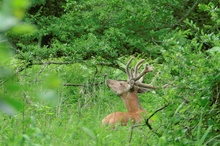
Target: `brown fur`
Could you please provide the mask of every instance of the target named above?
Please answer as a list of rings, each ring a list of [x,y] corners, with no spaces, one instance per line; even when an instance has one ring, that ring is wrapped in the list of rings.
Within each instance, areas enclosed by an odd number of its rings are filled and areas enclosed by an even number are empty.
[[[108,115],[102,120],[102,124],[105,125],[114,125],[118,123],[122,125],[122,126],[126,126],[129,121],[130,121],[134,124],[141,123],[143,119],[142,114],[147,114],[147,112],[143,110],[139,110],[139,111],[133,113],[123,112],[118,112],[112,113]]]
[[[120,124],[124,126],[130,121],[134,124],[143,122],[143,116],[147,114],[147,113],[142,107],[139,102],[138,95],[138,93],[143,93],[148,91],[152,89],[156,89],[157,88],[151,85],[152,84],[148,84],[142,83],[143,79],[147,72],[151,72],[153,71],[153,67],[148,66],[148,64],[145,65],[143,70],[139,75],[138,70],[139,69],[141,64],[143,63],[144,59],[141,60],[136,64],[134,69],[129,70],[129,66],[133,58],[131,58],[128,62],[125,69],[128,76],[128,81],[120,80],[106,80],[106,84],[110,87],[112,91],[122,98],[122,99],[127,110],[127,112],[115,112],[108,115],[102,120],[102,125],[113,125]]]
[[[125,126],[126,126],[129,121],[130,121],[134,124],[138,123],[142,123],[143,119],[142,115],[143,116],[147,114],[147,113],[142,107],[139,102],[137,94],[138,88],[135,86],[133,91],[130,91],[128,87],[129,86],[127,82],[126,81],[108,80],[106,81],[107,85],[111,88],[111,90],[121,97],[123,101],[128,112],[115,112],[108,115],[102,120],[102,125],[112,125],[119,124]]]

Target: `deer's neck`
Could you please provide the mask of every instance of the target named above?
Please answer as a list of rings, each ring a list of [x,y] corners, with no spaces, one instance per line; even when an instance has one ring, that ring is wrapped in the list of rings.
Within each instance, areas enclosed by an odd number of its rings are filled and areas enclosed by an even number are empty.
[[[125,94],[124,94],[121,96],[124,103],[126,107],[128,112],[137,112],[139,110],[143,110],[143,109],[139,102],[138,97],[136,92],[129,92]]]

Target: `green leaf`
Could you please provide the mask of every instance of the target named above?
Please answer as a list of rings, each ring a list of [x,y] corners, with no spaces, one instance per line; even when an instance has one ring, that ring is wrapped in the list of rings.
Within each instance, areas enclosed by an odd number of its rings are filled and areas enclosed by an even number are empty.
[[[12,51],[9,49],[8,45],[4,43],[0,43],[0,65],[5,65],[5,62],[9,62],[7,61],[10,60],[13,55]]]
[[[17,25],[13,27],[10,31],[10,34],[13,35],[23,35],[21,34],[29,35],[35,33],[37,29],[36,28],[34,25],[26,24],[17,24]]]
[[[217,54],[215,53],[220,53],[220,46],[216,46],[206,51],[212,55]]]
[[[56,75],[49,75],[45,78],[44,82],[44,86],[47,88],[50,88],[55,89],[61,85],[61,81],[59,77]]]
[[[0,21],[1,23],[0,28],[0,32],[3,32],[10,29],[12,27],[18,23],[18,19],[15,18],[15,17],[4,15],[4,14],[0,12]]]
[[[95,141],[97,140],[97,138],[95,134],[92,130],[87,128],[88,127],[82,127],[82,130],[91,138]]]
[[[59,98],[58,97],[57,93],[53,90],[48,90],[50,89],[46,90],[48,89],[42,91],[38,91],[37,98],[41,101],[42,101],[46,104],[53,106],[56,106],[58,103]]]
[[[15,114],[22,109],[23,106],[22,103],[19,102],[11,98],[2,98],[4,99],[0,99],[0,111],[2,111],[8,114],[9,115],[13,115]]]
[[[206,138],[210,131],[211,131],[212,127],[213,126],[209,126],[207,130],[205,132],[200,140],[200,142],[199,146],[202,145],[206,146],[206,144],[204,144]]]

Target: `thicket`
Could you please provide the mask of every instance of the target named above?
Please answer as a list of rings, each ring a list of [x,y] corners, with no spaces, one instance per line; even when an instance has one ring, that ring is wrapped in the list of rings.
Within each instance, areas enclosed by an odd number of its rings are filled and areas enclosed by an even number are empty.
[[[1,145],[141,145],[220,145],[220,139],[220,31],[220,15],[219,0],[207,0],[185,1],[176,0],[152,1],[147,0],[127,1],[120,1],[116,0],[106,1],[101,0],[77,1],[63,0],[59,1],[51,0],[32,1],[24,0],[0,0],[1,5],[0,18],[0,105],[1,114],[0,141]],[[150,115],[168,103],[170,105],[157,113],[152,117],[151,130],[146,126],[139,127],[131,129],[132,125],[125,127],[119,127],[115,130],[110,130],[106,127],[101,127],[101,119],[111,112],[118,111],[126,111],[122,101],[109,90],[104,83],[106,78],[117,79],[125,79],[124,68],[131,55],[137,59],[146,58],[148,62],[154,66],[156,72],[161,72],[154,86],[170,85],[165,89],[161,89],[141,95],[139,100]],[[144,82],[148,83],[147,76]]]

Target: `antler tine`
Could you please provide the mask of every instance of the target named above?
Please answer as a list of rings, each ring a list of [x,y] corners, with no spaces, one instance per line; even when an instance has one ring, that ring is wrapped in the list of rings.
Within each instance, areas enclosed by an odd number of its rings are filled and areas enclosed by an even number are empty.
[[[157,89],[157,87],[153,86],[152,85],[139,82],[135,82],[134,84],[140,87],[142,87],[152,89]]]
[[[137,81],[138,80],[148,72],[153,71],[153,68],[148,66],[148,64],[146,64],[143,70],[139,75],[137,78],[136,76],[134,80]]]
[[[160,73],[161,72],[158,72],[153,79],[150,84],[146,84],[141,82],[135,82],[135,86],[136,84],[137,86],[149,89],[157,89],[157,87],[151,85],[153,84]],[[146,63],[147,68],[146,73],[144,75],[148,72],[151,71],[153,71],[153,68],[152,67],[148,67]]]
[[[130,76],[132,80],[134,77],[134,68],[131,68],[130,72]]]
[[[146,60],[144,59],[141,60],[135,65],[134,74],[135,79],[136,78],[138,74],[138,70],[140,65]]]
[[[128,78],[129,80],[133,78],[132,71],[130,73],[129,68],[129,66],[131,62],[134,58],[133,56],[131,59],[130,57],[130,59],[126,65],[126,66],[125,70],[127,75],[128,75]]]

